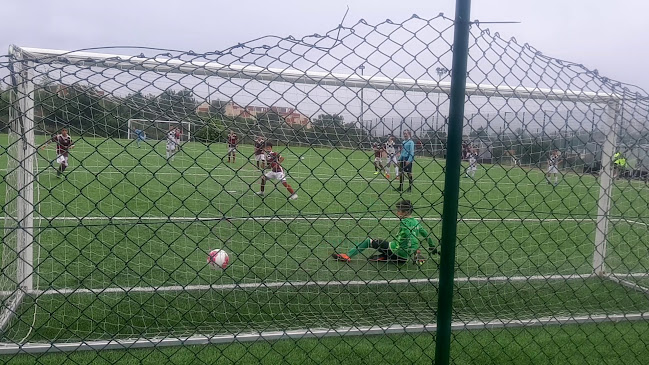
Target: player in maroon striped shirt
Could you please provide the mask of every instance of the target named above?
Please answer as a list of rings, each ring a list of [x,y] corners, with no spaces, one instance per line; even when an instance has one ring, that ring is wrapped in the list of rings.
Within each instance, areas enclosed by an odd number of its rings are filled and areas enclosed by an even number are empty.
[[[264,138],[262,136],[258,136],[255,141],[254,146],[254,154],[257,168],[262,170],[266,168],[265,167],[266,155],[264,150],[265,142]]]
[[[52,142],[56,143],[56,149],[57,155],[56,162],[60,164],[59,168],[57,170],[57,177],[60,177],[68,166],[69,150],[75,147],[70,136],[66,128],[61,129],[61,133],[56,135],[43,146],[42,145],[42,149],[46,148]]]
[[[231,130],[229,134],[228,135],[228,163],[235,163],[237,145],[238,143],[238,137],[235,132]]]
[[[261,183],[260,191],[256,194],[264,196],[265,184],[267,179],[276,180],[281,181],[291,195],[289,197],[290,200],[294,200],[298,198],[298,196],[295,192],[293,188],[287,183],[286,176],[283,168],[280,164],[284,161],[284,157],[280,156],[280,154],[272,151],[272,146],[271,142],[267,141],[265,142],[266,160],[267,164],[270,168],[271,171],[267,172],[262,176]]]

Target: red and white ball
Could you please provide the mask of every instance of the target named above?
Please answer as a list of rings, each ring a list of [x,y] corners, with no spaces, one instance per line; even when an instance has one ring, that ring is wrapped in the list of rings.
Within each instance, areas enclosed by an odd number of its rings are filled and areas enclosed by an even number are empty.
[[[210,267],[214,269],[222,269],[220,270],[226,269],[229,263],[229,258],[228,253],[223,250],[219,249],[215,249],[210,251],[207,258],[207,262]]]

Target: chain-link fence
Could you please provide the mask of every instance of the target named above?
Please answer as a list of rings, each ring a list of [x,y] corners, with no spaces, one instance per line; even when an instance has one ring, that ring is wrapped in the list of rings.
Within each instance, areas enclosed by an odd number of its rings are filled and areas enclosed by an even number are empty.
[[[447,149],[454,22],[442,15],[429,20],[415,16],[402,22],[359,23],[299,39],[266,37],[217,52],[204,53],[132,48],[65,51],[13,47],[2,60],[0,118],[3,124],[4,229],[0,283],[0,356],[7,362],[89,362],[146,361],[167,363],[276,362],[430,363],[435,358],[441,238],[447,155],[462,154],[459,188],[451,353],[453,363],[642,363],[649,332],[646,321],[649,309],[649,229],[647,169],[649,99],[643,91],[608,79],[580,65],[547,57],[529,45],[502,38],[474,22],[470,31],[462,149]]]

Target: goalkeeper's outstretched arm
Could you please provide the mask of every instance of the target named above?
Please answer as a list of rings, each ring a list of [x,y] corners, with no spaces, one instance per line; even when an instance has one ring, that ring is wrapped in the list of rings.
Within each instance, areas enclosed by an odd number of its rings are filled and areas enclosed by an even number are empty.
[[[422,227],[419,231],[420,236],[421,236],[427,239],[426,240],[428,246],[428,250],[432,253],[436,253],[438,252],[438,248],[435,242],[431,236],[427,231],[427,230]]]

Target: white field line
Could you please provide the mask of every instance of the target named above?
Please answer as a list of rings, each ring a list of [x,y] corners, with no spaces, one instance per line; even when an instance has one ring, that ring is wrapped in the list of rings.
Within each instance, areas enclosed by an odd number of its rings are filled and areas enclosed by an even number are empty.
[[[645,272],[641,273],[618,273],[610,274],[618,279],[622,278],[626,279],[630,278],[639,279],[645,278],[649,278],[649,272]]]
[[[259,179],[262,173],[248,174],[251,170],[239,171],[233,171],[233,174],[215,174],[196,167],[204,173],[197,173],[185,172],[190,169],[179,169],[173,172],[162,172],[158,171],[152,172],[142,168],[137,168],[130,171],[105,171],[108,169],[102,169],[98,171],[94,171],[84,168],[76,168],[67,171],[67,179],[73,181],[74,173],[88,173],[96,176],[105,174],[122,176],[132,174],[158,176],[181,176],[202,177],[209,176],[215,178]],[[374,182],[389,182],[390,180],[373,175],[368,172],[365,178],[359,172],[359,175],[351,176],[338,175],[334,173],[330,174],[318,174],[295,172],[287,172],[287,178],[292,179],[306,180],[311,179],[335,182],[341,181],[346,182],[351,181]],[[418,180],[415,178],[416,183],[422,185],[443,184],[443,180],[437,181],[423,181],[423,177]],[[498,185],[516,185],[513,183],[499,182]],[[39,171],[39,175],[44,174],[47,169]]]
[[[164,223],[167,222],[186,222],[209,221],[227,220],[232,221],[273,221],[275,220],[288,222],[295,221],[317,221],[321,220],[330,221],[379,221],[383,220],[388,221],[399,221],[398,217],[332,217],[328,216],[312,217],[285,217],[279,216],[253,217],[176,217],[172,216],[168,217],[161,216],[153,217],[146,216],[142,217],[133,216],[129,217],[113,216],[61,217],[62,216],[46,217],[35,216],[34,220],[59,221],[101,221],[105,220],[114,221],[151,221]],[[534,218],[525,217],[521,218],[458,218],[458,222],[528,222],[551,223],[560,223],[565,221],[572,222],[595,222],[596,218],[566,218],[562,219],[550,218]],[[441,217],[417,217],[417,219],[424,221],[441,221]],[[345,213],[332,213],[329,215],[343,214]],[[7,217],[0,216],[0,220]]]
[[[210,290],[248,290],[294,288],[302,287],[355,286],[407,284],[438,284],[440,279],[434,278],[417,279],[371,280],[359,280],[341,281],[337,280],[323,281],[296,281],[224,284],[173,286],[141,287],[126,287],[90,288],[69,288],[38,290],[33,290],[27,294],[34,296],[91,294],[95,295],[117,293],[143,293],[176,292]],[[588,279],[596,276],[592,274],[578,274],[562,275],[551,275],[518,276],[464,277],[455,278],[454,283],[496,283],[542,281]]]
[[[623,221],[632,224],[641,225],[647,227],[649,224],[642,222],[634,220],[623,218],[615,218],[617,219],[612,219],[610,220],[617,221]]]
[[[177,171],[170,172],[154,171],[150,171],[142,166],[118,166],[111,165],[107,166],[82,166],[74,167],[68,170],[68,179],[72,178],[75,172],[80,173],[89,173],[95,175],[112,174],[121,175],[136,174],[140,175],[171,176],[208,176],[216,178],[237,178],[255,179],[260,177],[261,173],[250,174],[251,170],[235,170],[230,174],[215,174],[205,168],[194,166],[187,168],[177,168]],[[314,173],[295,171],[291,172],[288,168],[287,178],[300,179],[306,180],[311,179],[330,181],[340,180],[347,181],[352,181],[375,182],[380,181],[387,182],[388,180],[375,175],[369,171],[361,171],[356,175],[338,175],[333,170],[330,174],[322,173]],[[544,181],[541,181],[537,184],[526,184],[510,182],[493,181],[486,178],[482,180],[475,180],[473,184],[495,186],[545,186]],[[414,178],[418,184],[436,184],[443,185],[444,183],[442,170],[435,174],[440,177],[439,181],[432,180],[428,181],[432,176],[428,176],[423,172]],[[38,170],[37,175],[44,174],[50,167]],[[198,172],[187,172],[193,169],[200,171]],[[593,184],[585,187],[588,188],[597,186]],[[564,185],[559,185],[559,187],[571,187]],[[366,173],[367,177],[361,174]],[[116,171],[106,171],[108,170],[118,170]]]
[[[89,350],[93,351],[106,350],[118,350],[153,347],[221,344],[257,341],[272,341],[286,339],[296,339],[350,336],[385,335],[391,334],[435,332],[438,328],[435,323],[424,324],[380,326],[325,328],[314,328],[229,334],[197,335],[185,337],[175,337],[171,336],[113,340],[105,340],[73,342],[39,343],[0,343],[0,354],[69,352]],[[557,316],[512,320],[497,319],[489,321],[459,321],[450,323],[452,331],[545,326],[587,323],[613,322],[649,320],[649,313],[643,312],[638,313],[602,314],[594,314],[578,316]]]

